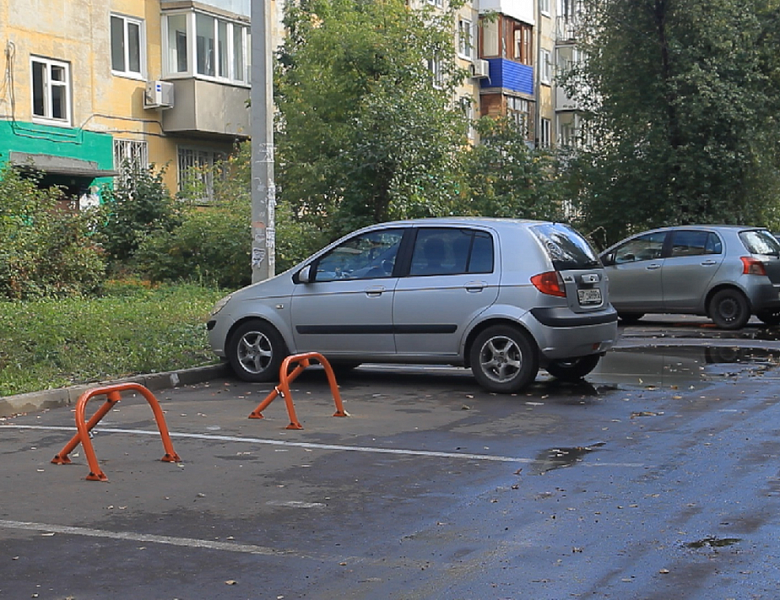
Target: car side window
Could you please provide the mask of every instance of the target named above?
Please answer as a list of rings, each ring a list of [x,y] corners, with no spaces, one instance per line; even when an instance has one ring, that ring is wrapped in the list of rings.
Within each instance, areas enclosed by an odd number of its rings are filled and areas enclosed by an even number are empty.
[[[413,247],[410,270],[410,276],[480,273],[488,273],[493,271],[493,241],[491,236],[484,232],[465,229],[441,228],[424,228],[419,230]]]
[[[713,232],[682,230],[672,232],[671,249],[670,257],[689,256],[696,256],[708,254],[718,254],[722,253],[722,243],[718,235]]]
[[[637,261],[657,259],[661,257],[666,234],[665,232],[656,232],[639,236],[630,240],[615,250],[614,255],[614,263],[618,264]]]
[[[324,282],[343,279],[362,279],[385,278],[392,276],[396,258],[403,234],[403,229],[394,229],[390,230],[374,231],[353,237],[332,249],[318,259],[315,263],[315,273],[314,282]]]

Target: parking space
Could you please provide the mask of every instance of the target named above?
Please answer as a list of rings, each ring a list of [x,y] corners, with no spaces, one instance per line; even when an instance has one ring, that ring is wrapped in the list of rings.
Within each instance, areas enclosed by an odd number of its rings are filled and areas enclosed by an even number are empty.
[[[745,364],[698,386],[613,385],[604,374],[580,385],[562,384],[541,375],[531,388],[516,397],[483,392],[465,370],[445,368],[362,367],[339,382],[348,418],[333,417],[334,406],[324,373],[312,369],[293,383],[293,400],[304,430],[290,430],[282,398],[274,401],[259,421],[246,418],[272,388],[223,379],[157,393],[181,463],[160,463],[164,451],[147,403],[126,395],[98,426],[93,442],[108,483],[84,481],[89,467],[80,446],[71,455],[71,466],[49,463],[75,431],[71,407],[21,416],[3,421],[0,472],[5,482],[0,510],[0,597],[201,599],[206,598],[472,598],[649,597],[636,590],[674,593],[681,585],[704,592],[722,587],[726,579],[762,563],[766,528],[773,522],[764,495],[751,493],[737,499],[710,465],[689,461],[697,436],[708,436],[707,457],[732,477],[730,490],[760,488],[777,472],[766,464],[737,469],[741,455],[754,456],[769,436],[775,408],[767,384],[774,381],[770,365],[760,368]],[[684,550],[682,544],[707,538],[738,539],[738,551],[706,555]],[[735,508],[725,518],[723,509],[700,504],[706,494]],[[774,567],[752,581],[762,590],[774,585]],[[738,452],[734,444],[747,429],[757,440]],[[748,534],[745,510],[753,513]]]

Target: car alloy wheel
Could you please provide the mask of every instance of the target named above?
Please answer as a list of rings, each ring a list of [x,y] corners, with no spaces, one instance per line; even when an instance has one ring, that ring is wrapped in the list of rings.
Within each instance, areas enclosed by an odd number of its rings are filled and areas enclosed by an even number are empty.
[[[538,358],[534,342],[524,333],[516,328],[506,325],[495,325],[488,328],[477,336],[471,347],[470,357],[471,367],[475,377],[480,385],[489,391],[501,393],[509,393],[519,391],[534,380],[538,371]]]
[[[283,340],[277,331],[271,326],[263,321],[256,319],[247,322],[238,327],[232,335],[227,348],[228,357],[232,368],[238,377],[245,381],[260,382],[270,381],[278,376],[278,372],[282,361],[288,352]]]

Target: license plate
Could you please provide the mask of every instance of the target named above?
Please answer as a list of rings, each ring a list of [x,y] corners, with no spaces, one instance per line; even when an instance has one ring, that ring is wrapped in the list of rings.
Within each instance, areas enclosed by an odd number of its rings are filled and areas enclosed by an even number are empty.
[[[597,288],[591,289],[582,289],[578,290],[578,300],[581,305],[592,304],[600,304],[602,301],[601,289]]]

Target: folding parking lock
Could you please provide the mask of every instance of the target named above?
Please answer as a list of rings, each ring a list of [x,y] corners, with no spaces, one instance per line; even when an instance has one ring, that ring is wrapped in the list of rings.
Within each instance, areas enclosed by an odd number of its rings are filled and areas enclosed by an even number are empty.
[[[342,402],[333,370],[329,362],[321,354],[313,352],[287,356],[283,361],[280,367],[280,383],[257,407],[249,416],[250,419],[260,419],[264,418],[261,412],[270,405],[275,398],[280,395],[284,398],[291,423],[285,429],[304,429],[297,418],[290,390],[290,383],[296,379],[305,369],[311,365],[313,360],[322,365],[327,375],[336,410],[333,417],[344,417],[348,416],[343,407]],[[290,372],[290,364],[297,364],[294,369]]]
[[[180,458],[174,451],[162,410],[155,396],[145,387],[136,383],[129,382],[90,389],[82,394],[76,404],[75,417],[77,433],[52,460],[53,464],[70,464],[69,454],[80,442],[86,455],[90,470],[87,480],[98,481],[107,481],[106,475],[101,471],[89,433],[120,399],[120,392],[131,390],[139,392],[148,402],[152,408],[163,443],[165,454],[161,461],[166,462],[180,462]],[[92,416],[87,423],[85,416],[87,401],[99,395],[106,395],[106,401]]]

